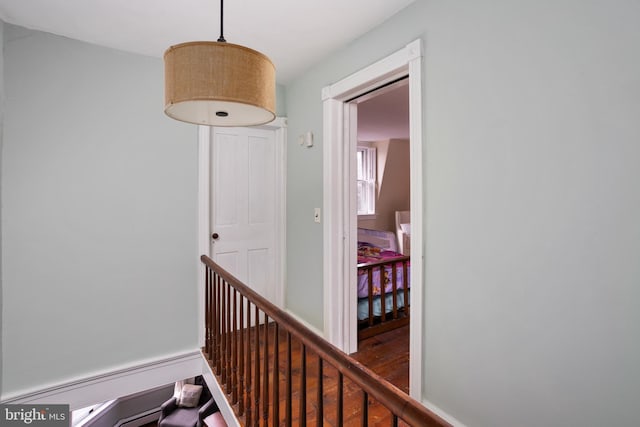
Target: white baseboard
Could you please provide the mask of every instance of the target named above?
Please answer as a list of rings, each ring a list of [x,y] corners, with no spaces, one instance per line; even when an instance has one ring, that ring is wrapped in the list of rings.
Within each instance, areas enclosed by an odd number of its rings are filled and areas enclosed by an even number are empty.
[[[423,405],[428,409],[455,427],[467,427],[463,423],[458,420],[432,403],[427,400],[423,400]]]
[[[295,313],[288,309],[283,310],[289,315],[296,319],[297,321],[301,323],[317,335],[323,339],[328,341],[323,331],[322,331],[309,323],[305,320],[300,317]]]
[[[202,374],[202,357],[200,349],[188,352],[134,364],[118,369],[54,385],[45,386],[41,388],[2,397],[1,403],[20,404],[70,404],[70,410],[82,408],[90,405],[115,399],[122,396],[128,395],[172,383],[178,380]]]

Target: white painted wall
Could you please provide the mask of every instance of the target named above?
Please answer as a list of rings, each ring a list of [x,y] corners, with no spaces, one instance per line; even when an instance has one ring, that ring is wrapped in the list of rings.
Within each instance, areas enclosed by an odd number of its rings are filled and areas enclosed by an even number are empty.
[[[606,2],[569,0],[543,2],[419,0],[368,34],[318,64],[287,87],[288,128],[293,136],[310,129],[315,135],[315,149],[305,151],[290,141],[288,156],[288,306],[315,325],[322,325],[321,231],[312,221],[312,208],[322,200],[322,88],[395,51],[418,36],[425,40],[424,97],[426,283],[424,306],[424,398],[469,426],[634,426],[638,424],[640,337],[640,166],[640,3],[620,0]]]
[[[3,294],[2,333],[3,346],[2,398],[167,356],[197,349],[196,239],[197,141],[196,128],[163,116],[163,71],[162,60],[129,54],[5,24],[4,61],[4,81],[6,96],[2,154],[2,278]]]

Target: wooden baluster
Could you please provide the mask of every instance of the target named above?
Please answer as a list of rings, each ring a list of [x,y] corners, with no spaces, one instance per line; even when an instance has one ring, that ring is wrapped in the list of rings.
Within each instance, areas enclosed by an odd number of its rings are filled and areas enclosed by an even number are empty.
[[[323,427],[323,414],[324,410],[323,405],[323,360],[321,356],[318,356],[318,361],[317,394],[317,406],[316,427]]]
[[[380,275],[380,279],[379,283],[381,291],[380,298],[380,302],[381,322],[386,322],[386,285],[384,276],[386,271],[385,265],[379,265]]]
[[[247,308],[246,312],[247,320],[247,332],[246,341],[247,345],[246,358],[246,379],[247,377],[246,386],[246,416],[245,420],[247,426],[251,426],[252,406],[252,382],[251,353],[252,355],[251,346],[251,302],[247,298]]]
[[[279,390],[279,324],[274,322],[274,348],[273,371],[273,400],[272,398],[273,406],[273,426],[276,427],[280,425],[279,414],[280,395]]]
[[[220,309],[220,277],[216,274],[214,278],[215,310],[214,320],[215,324],[213,334],[214,332],[214,343],[213,350],[215,362],[215,371],[217,375],[220,375],[220,318],[221,314]]]
[[[221,385],[224,389],[226,385],[227,374],[228,370],[228,366],[226,356],[226,341],[227,337],[226,333],[227,325],[226,321],[227,315],[226,316],[227,308],[226,299],[227,288],[228,286],[226,282],[221,283],[221,291],[222,295],[221,300],[221,344],[221,367],[222,365],[221,374]]]
[[[338,372],[337,394],[337,406],[336,425],[343,426],[343,374],[340,372]]]
[[[292,341],[290,332],[287,331],[287,349],[286,372],[286,415],[286,427],[292,427]]]
[[[209,304],[211,315],[210,313],[209,317],[211,321],[210,325],[211,329],[208,333],[211,335],[211,339],[209,342],[209,356],[211,359],[211,368],[215,373],[216,353],[216,294],[215,281],[214,283],[211,269],[209,269]]]
[[[240,294],[239,305],[239,354],[238,358],[239,380],[239,394],[238,411],[238,415],[242,415],[244,411],[244,395],[245,391],[244,384],[244,366],[245,368],[244,349],[245,344],[244,337],[244,298],[242,294]]]
[[[307,396],[306,373],[306,346],[301,342],[301,367],[300,390],[300,403],[299,424],[306,427],[306,404]]]
[[[210,280],[210,272],[208,268],[205,268],[205,347],[205,352],[207,353],[207,357],[210,361],[212,359],[212,355],[209,350],[210,350],[210,333],[211,329],[210,316],[210,286],[209,288]]]
[[[206,293],[205,298],[206,330],[205,348],[209,359],[213,363],[213,353],[211,352],[212,346],[212,319],[213,321],[212,312],[212,308],[213,310],[211,295],[212,290],[211,283],[211,271],[208,267],[205,270],[205,283]]]
[[[216,331],[217,320],[216,316],[217,310],[216,303],[217,305],[217,297],[216,293],[215,278],[216,276],[215,273],[210,277],[211,283],[211,301],[212,319],[211,342],[211,361],[212,371],[216,374],[216,346],[217,342]]]
[[[269,345],[268,320],[268,317],[265,313],[264,318],[264,341],[263,372],[263,414],[264,426],[267,426],[268,422],[269,410]]]
[[[393,302],[392,307],[393,319],[397,319],[398,317],[397,306],[397,263],[393,263],[392,266],[392,300]]]
[[[374,318],[373,311],[373,267],[367,267],[368,283],[368,310],[369,315],[368,320],[368,325],[372,327]]]
[[[218,328],[219,324],[218,313],[219,295],[217,295],[217,274],[212,271],[211,282],[211,291],[212,313],[212,348],[211,346],[212,354],[212,369],[215,373],[217,369],[217,354],[218,350],[217,345],[219,341],[219,335],[218,337],[219,330]]]
[[[368,427],[368,394],[363,390],[362,411],[362,416],[361,423],[362,427]]]
[[[226,362],[226,393],[231,395],[232,389],[232,353],[232,349],[231,332],[232,328],[231,321],[231,286],[227,281],[226,298],[226,329],[225,333],[226,341],[225,345],[226,347],[226,356],[225,354]]]
[[[233,303],[232,330],[231,337],[232,343],[231,347],[232,373],[232,404],[236,404],[238,401],[238,391],[237,387],[238,381],[238,362],[238,341],[237,332],[238,334],[237,325],[237,290],[233,287]]]
[[[219,345],[218,353],[219,365],[218,373],[221,377],[223,375],[224,365],[224,333],[225,305],[224,300],[225,289],[223,279],[219,277],[218,281],[219,293],[219,331],[218,333],[219,337],[218,341]]]
[[[255,398],[254,403],[255,403],[254,408],[255,413],[254,420],[255,426],[258,427],[260,419],[260,341],[260,329],[259,310],[257,306],[255,308],[255,368],[255,373],[254,394]]]
[[[398,416],[394,414],[392,414],[392,427],[398,427]]]

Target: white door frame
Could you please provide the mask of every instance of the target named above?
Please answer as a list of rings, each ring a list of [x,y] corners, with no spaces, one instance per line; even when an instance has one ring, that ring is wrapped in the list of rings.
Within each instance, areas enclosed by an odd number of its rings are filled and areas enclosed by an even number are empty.
[[[210,202],[211,134],[211,126],[198,125],[198,225],[197,230],[198,254],[198,314],[200,347],[204,345],[205,339],[205,315],[204,311],[205,295],[205,269],[199,258],[201,254],[211,256]],[[257,128],[275,131],[275,156],[276,160],[275,169],[276,182],[275,201],[276,206],[274,213],[276,246],[274,252],[275,275],[276,285],[280,288],[276,290],[277,301],[271,301],[278,306],[283,307],[285,295],[285,281],[286,221],[286,162],[287,118],[279,117],[273,121]]]
[[[357,300],[356,277],[357,258],[353,250],[357,236],[357,218],[353,195],[355,179],[353,168],[357,129],[353,129],[355,106],[347,101],[404,76],[409,76],[410,134],[411,255],[411,293],[409,385],[411,396],[419,400],[422,396],[423,265],[423,179],[422,128],[422,41],[417,39],[398,51],[322,90],[323,110],[323,182],[324,226],[323,231],[324,325],[325,337],[333,344],[350,354],[357,349],[357,320],[354,314]]]

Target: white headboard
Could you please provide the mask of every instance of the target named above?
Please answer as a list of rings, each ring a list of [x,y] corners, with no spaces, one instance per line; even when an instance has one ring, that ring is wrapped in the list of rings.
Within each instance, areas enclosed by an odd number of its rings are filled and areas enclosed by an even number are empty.
[[[358,242],[366,242],[384,249],[390,250],[395,252],[399,252],[398,250],[397,239],[395,233],[390,231],[370,230],[371,229],[358,228]]]

